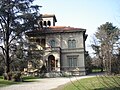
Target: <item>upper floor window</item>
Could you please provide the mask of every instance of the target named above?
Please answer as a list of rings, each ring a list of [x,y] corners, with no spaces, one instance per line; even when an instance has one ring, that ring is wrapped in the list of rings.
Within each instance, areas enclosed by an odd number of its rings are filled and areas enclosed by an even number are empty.
[[[70,40],[72,39],[68,40],[68,48],[76,48],[76,40],[74,39]]]
[[[55,40],[50,40],[50,43],[51,47],[55,47]]]

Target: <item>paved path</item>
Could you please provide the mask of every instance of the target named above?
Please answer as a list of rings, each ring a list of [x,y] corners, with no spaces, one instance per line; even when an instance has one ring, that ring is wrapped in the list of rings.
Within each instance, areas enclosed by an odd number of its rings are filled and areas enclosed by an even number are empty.
[[[91,77],[95,76],[97,75],[93,74],[91,75],[83,76],[68,78],[62,78],[64,77],[56,78],[51,78],[37,79],[36,82],[25,83],[14,85],[9,86],[0,88],[0,90],[48,90],[56,88],[61,85],[63,85],[71,81],[72,80],[73,81],[77,79],[79,79]]]

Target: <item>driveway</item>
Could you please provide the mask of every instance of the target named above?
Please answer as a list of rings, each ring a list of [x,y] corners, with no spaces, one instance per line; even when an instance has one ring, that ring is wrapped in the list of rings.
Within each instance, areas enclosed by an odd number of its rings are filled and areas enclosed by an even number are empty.
[[[71,81],[72,80],[73,81],[77,79],[88,78],[89,77],[93,77],[97,75],[95,74],[90,74],[92,75],[83,76],[75,77],[67,78],[69,77],[65,78],[66,77],[62,78],[64,77],[55,78],[51,78],[37,79],[36,82],[25,83],[14,85],[9,86],[0,88],[0,90],[48,90],[56,88],[61,85],[63,85]]]

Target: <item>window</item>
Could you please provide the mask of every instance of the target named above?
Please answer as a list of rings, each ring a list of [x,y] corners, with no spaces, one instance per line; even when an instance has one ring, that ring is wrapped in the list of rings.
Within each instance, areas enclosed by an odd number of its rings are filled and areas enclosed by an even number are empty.
[[[68,48],[69,48],[73,47],[70,45],[72,45],[72,41],[70,40],[68,40]]]
[[[41,45],[44,49],[45,47],[45,39],[41,39]]]
[[[77,63],[78,61],[76,56],[70,56],[67,58],[68,62],[68,66],[71,67],[77,67]]]
[[[51,40],[50,43],[51,47],[55,47],[55,40]]]
[[[76,48],[76,42],[74,38],[72,41],[72,48]]]
[[[38,37],[36,40],[37,43],[40,43],[40,39]]]
[[[74,39],[72,40],[68,40],[68,48],[76,48],[76,40]]]

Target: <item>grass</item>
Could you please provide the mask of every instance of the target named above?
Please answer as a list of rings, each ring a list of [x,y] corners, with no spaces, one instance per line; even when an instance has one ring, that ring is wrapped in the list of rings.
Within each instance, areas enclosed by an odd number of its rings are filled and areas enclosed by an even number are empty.
[[[20,84],[26,82],[35,82],[35,79],[40,79],[38,77],[26,76],[25,76],[21,79],[23,79],[23,82],[17,82],[5,80],[4,81],[3,76],[0,76],[0,87],[2,87],[15,84]]]
[[[82,79],[76,81],[72,82],[71,82],[63,86],[58,87],[56,90],[120,90],[120,77],[113,76],[109,77],[111,76],[107,77],[109,76],[105,77],[107,76],[99,76],[101,77],[97,77]]]
[[[94,73],[99,72],[101,72],[101,69],[92,69],[93,74]]]
[[[37,79],[41,79],[38,77],[29,76],[25,76],[21,79],[23,79],[23,82],[34,82],[36,78]]]
[[[0,87],[3,87],[8,85],[19,84],[21,82],[15,82],[6,80],[5,81],[1,75],[0,77]]]

